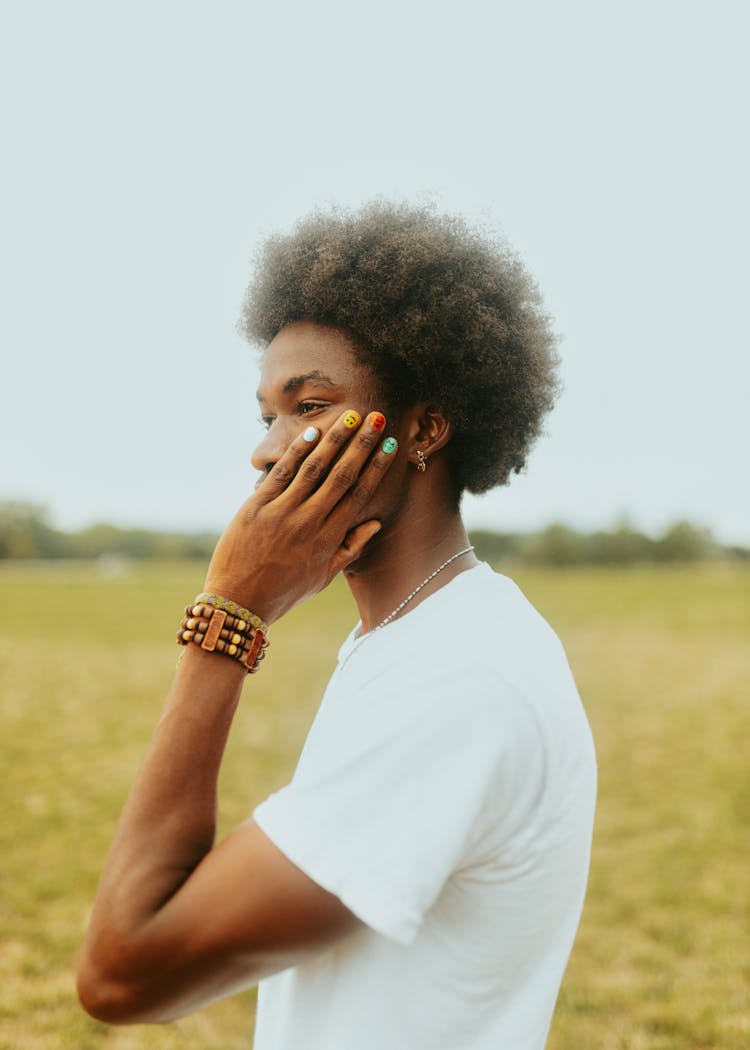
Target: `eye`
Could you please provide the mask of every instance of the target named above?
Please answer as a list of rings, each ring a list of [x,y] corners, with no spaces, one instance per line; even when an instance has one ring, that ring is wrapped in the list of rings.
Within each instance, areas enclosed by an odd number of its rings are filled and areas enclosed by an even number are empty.
[[[328,402],[310,401],[300,401],[296,406],[296,414],[299,416],[305,416],[319,410],[323,410],[330,406]],[[259,421],[266,431],[270,429],[277,417],[274,415],[264,415],[259,418]]]
[[[306,415],[314,411],[328,407],[327,403],[312,401],[302,401],[298,403],[297,410],[299,415]]]

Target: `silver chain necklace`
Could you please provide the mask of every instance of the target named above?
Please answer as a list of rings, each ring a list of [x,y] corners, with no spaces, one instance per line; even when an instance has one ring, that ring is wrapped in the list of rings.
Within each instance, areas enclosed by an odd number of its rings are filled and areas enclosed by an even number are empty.
[[[472,545],[452,555],[435,570],[421,583],[387,616],[372,629],[372,633],[382,628],[401,612],[404,607],[434,578],[452,562],[463,555],[468,553],[474,550],[474,546]]]

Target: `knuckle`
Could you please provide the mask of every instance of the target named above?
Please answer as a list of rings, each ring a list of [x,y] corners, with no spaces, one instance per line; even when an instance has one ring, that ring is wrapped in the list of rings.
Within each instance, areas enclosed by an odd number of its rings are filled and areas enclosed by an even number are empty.
[[[310,534],[310,525],[306,522],[298,522],[291,527],[291,538],[294,543],[299,544],[305,542],[308,538]]]
[[[323,471],[320,462],[314,459],[306,460],[301,469],[301,473],[304,479],[310,481],[317,481],[321,476]]]
[[[331,430],[327,436],[328,442],[337,448],[342,447],[347,441],[349,436],[349,432],[343,432],[339,430]]]
[[[354,501],[359,504],[364,504],[368,502],[372,495],[372,490],[369,486],[362,482],[359,482],[353,489],[351,494]]]
[[[377,432],[371,431],[369,432],[360,432],[357,437],[357,441],[360,447],[370,450],[380,441],[380,434]]]
[[[271,469],[270,476],[275,480],[284,482],[290,479],[292,475],[290,468],[286,465],[282,463],[278,463]]]
[[[354,469],[345,465],[336,468],[332,473],[332,481],[335,486],[342,489],[350,488],[356,479],[357,475]]]

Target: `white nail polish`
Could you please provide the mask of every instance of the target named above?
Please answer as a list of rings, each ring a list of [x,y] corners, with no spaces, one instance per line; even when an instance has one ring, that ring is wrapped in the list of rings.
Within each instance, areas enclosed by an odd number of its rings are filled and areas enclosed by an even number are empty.
[[[306,442],[313,442],[318,435],[318,429],[310,425],[304,432],[302,436]]]

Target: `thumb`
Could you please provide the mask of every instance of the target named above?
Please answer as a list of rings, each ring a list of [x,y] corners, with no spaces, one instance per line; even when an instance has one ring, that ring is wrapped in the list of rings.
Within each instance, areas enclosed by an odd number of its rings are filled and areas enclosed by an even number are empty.
[[[333,556],[330,565],[330,573],[332,577],[345,568],[359,557],[367,544],[382,528],[381,522],[373,519],[356,526],[347,533],[340,547]]]

